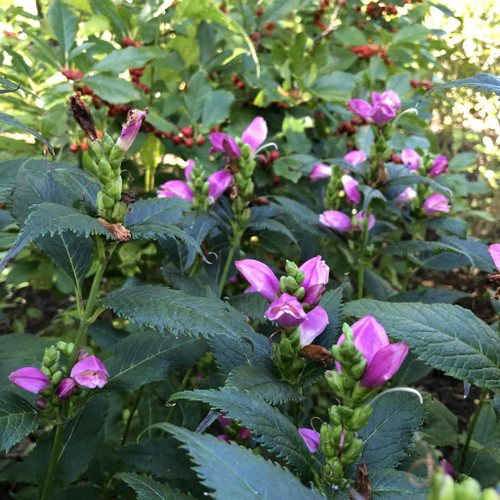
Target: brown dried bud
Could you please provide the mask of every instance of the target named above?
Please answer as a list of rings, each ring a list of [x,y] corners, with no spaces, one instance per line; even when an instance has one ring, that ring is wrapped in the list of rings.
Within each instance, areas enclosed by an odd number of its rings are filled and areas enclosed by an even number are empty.
[[[319,363],[321,362],[325,364],[330,362],[333,360],[331,352],[322,346],[316,345],[310,344],[312,345],[307,345],[302,348],[299,353],[299,356],[303,358],[310,359],[314,361]]]
[[[98,140],[98,135],[90,109],[86,102],[81,99],[81,92],[77,92],[69,98],[70,102],[71,109],[73,113],[75,119],[78,124],[82,129],[87,137],[92,141]]]
[[[351,498],[358,498],[360,497],[369,500],[371,499],[371,483],[369,473],[364,460],[361,465],[358,466],[355,477],[355,483],[354,488],[357,496],[352,495]]]
[[[122,224],[116,223],[110,223],[101,218],[97,218],[97,222],[98,221],[121,242],[125,242],[131,240],[131,234],[129,230],[125,228]]]
[[[267,206],[271,204],[271,203],[267,197],[263,196],[259,196],[254,199],[249,203],[249,207],[260,206]]]
[[[132,204],[136,202],[135,193],[131,191],[123,191],[121,194],[121,201],[128,204]]]

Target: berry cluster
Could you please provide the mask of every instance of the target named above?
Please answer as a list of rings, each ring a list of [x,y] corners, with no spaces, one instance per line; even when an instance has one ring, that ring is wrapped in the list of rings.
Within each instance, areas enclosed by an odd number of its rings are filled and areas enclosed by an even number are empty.
[[[124,37],[121,42],[122,46],[125,47],[131,46],[138,47],[143,45],[142,42],[138,41],[134,41],[130,39],[132,38],[126,37]]]
[[[394,5],[390,4],[386,4],[382,2],[372,2],[367,5],[366,10],[366,14],[372,18],[378,18],[384,15],[394,16],[398,14],[398,10]]]
[[[432,82],[425,80],[423,80],[419,82],[413,79],[410,79],[410,83],[412,87],[417,88],[421,87],[425,89],[426,90],[430,90],[432,87]]]
[[[349,136],[354,135],[357,131],[357,125],[367,125],[367,120],[357,117],[353,117],[350,121],[345,121],[339,125],[334,133],[336,135],[340,135],[345,133]]]
[[[423,3],[424,0],[403,0],[404,5],[405,4],[408,4]]]
[[[134,86],[141,88],[144,92],[145,94],[149,94],[150,92],[150,88],[145,84],[140,82],[140,77],[142,77],[144,72],[145,66],[141,67],[143,68],[131,68],[128,70],[130,75],[131,75],[131,81]]]
[[[272,150],[267,156],[264,154],[258,154],[257,156],[258,160],[260,160],[261,165],[265,167],[269,166],[273,161],[277,160],[280,156],[280,154],[278,150]]]
[[[80,70],[72,70],[71,68],[67,67],[63,67],[61,71],[62,74],[69,80],[78,80],[82,79],[84,75],[83,74]]]
[[[262,28],[263,27],[266,31],[266,35],[268,36],[272,35],[272,34],[274,30],[277,26],[274,22],[270,22],[263,24]]]
[[[244,89],[245,87],[244,83],[240,80],[238,76],[233,76],[231,79],[231,81],[235,84],[238,89]]]
[[[394,63],[388,58],[387,53],[387,46],[380,46],[376,44],[366,45],[359,46],[349,47],[349,50],[356,54],[360,58],[368,58],[376,56],[380,57],[384,62],[386,64],[390,66]]]
[[[196,143],[197,146],[202,146],[206,141],[205,137],[199,135],[195,140],[193,137],[193,131],[191,127],[185,126],[180,129],[179,134],[174,134],[171,132],[161,132],[153,128],[152,132],[159,137],[163,136],[163,137],[171,139],[175,146],[183,144],[189,148],[193,147]],[[149,131],[148,127],[152,127],[148,124],[146,128],[146,132]],[[211,132],[215,131],[215,129],[211,129]]]
[[[84,137],[80,145],[76,144],[71,144],[69,147],[70,151],[74,153],[78,152],[79,148],[83,151],[84,151],[88,149],[88,145],[85,137]],[[103,136],[103,132],[99,130],[98,129],[97,134],[98,139],[102,138]]]

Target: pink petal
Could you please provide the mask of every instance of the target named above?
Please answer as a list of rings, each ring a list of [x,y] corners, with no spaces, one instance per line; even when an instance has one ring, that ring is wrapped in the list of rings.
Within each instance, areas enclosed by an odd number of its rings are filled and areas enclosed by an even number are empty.
[[[251,146],[253,152],[255,152],[264,141],[266,139],[268,132],[266,121],[261,117],[256,117],[248,126],[243,133],[241,137],[242,141],[247,144]]]
[[[147,110],[143,111],[136,109],[131,109],[128,113],[126,122],[122,129],[121,135],[120,136],[116,143],[121,150],[125,152],[130,148],[136,137],[141,127],[142,123],[146,116]]]
[[[294,297],[286,293],[284,293],[271,303],[265,314],[265,317],[270,320],[278,323],[285,328],[290,329],[296,327],[305,321],[307,317],[300,302]]]
[[[396,115],[396,114],[393,108],[387,104],[381,102],[373,108],[371,115],[372,120],[376,123],[380,125],[386,124],[392,120]]]
[[[360,183],[352,177],[348,175],[342,175],[342,183],[345,194],[346,194],[347,202],[351,204],[355,205],[361,201],[361,195],[356,186]]]
[[[328,282],[330,269],[320,255],[318,255],[302,264],[298,269],[305,273],[305,278],[301,286],[303,286],[306,291],[306,295],[302,302],[304,302],[311,305],[319,301],[324,292],[326,283]]]
[[[192,202],[194,198],[194,194],[190,187],[186,183],[182,181],[176,180],[172,180],[165,183],[160,186],[161,190],[157,191],[157,197],[160,198],[175,197],[179,197],[187,200],[188,201]]]
[[[335,229],[342,232],[349,232],[353,230],[351,218],[342,212],[333,210],[328,210],[319,215],[319,221],[324,225]]]
[[[9,381],[26,391],[37,394],[46,389],[51,383],[47,376],[40,370],[34,367],[25,367],[13,372],[9,376]]]
[[[327,178],[331,177],[332,173],[332,167],[325,164],[318,164],[313,167],[313,168],[310,174],[310,177],[311,181],[315,181],[323,178]]]
[[[191,181],[191,180],[190,176],[193,170],[194,164],[195,166],[195,161],[191,159],[189,159],[186,166],[185,171],[185,177],[187,182]]]
[[[307,447],[311,454],[314,454],[317,450],[319,446],[320,442],[320,434],[316,431],[311,429],[303,428],[299,428],[298,431],[304,440]]]
[[[269,301],[273,301],[280,292],[279,281],[270,268],[261,262],[251,259],[244,259],[246,260],[235,261],[235,265],[238,270],[253,287],[257,291]]]
[[[219,132],[215,132],[210,135],[209,138],[212,144],[215,151],[222,152],[224,151],[223,146],[223,140],[226,136],[227,135]]]
[[[446,172],[448,168],[448,161],[446,156],[442,155],[437,157],[436,157],[433,163],[433,165],[429,171],[429,177],[434,178],[435,178],[442,174]]]
[[[402,342],[388,345],[379,350],[375,354],[372,359],[368,364],[367,369],[360,383],[360,386],[375,387],[379,387],[392,378],[403,362],[408,352],[408,344]]]
[[[360,150],[353,150],[355,151],[351,151],[345,155],[343,159],[347,162],[353,165],[357,165],[366,161],[366,156],[364,152]]]
[[[97,387],[102,388],[107,382],[109,375],[103,363],[95,356],[90,356],[80,361],[74,365],[71,371],[71,377],[74,378],[79,385],[89,388],[93,388]]]
[[[225,135],[222,142],[223,146],[223,151],[231,158],[239,158],[241,157],[241,153],[237,144],[236,143],[235,139],[231,136],[229,135]]]
[[[401,159],[404,165],[405,165],[411,170],[418,170],[421,156],[417,152],[412,149],[403,149],[401,155]]]
[[[433,194],[426,199],[423,204],[422,208],[427,214],[432,215],[436,215],[440,212],[449,213],[451,209],[451,207],[448,202],[448,199],[444,195],[440,194]]]
[[[373,109],[372,105],[365,101],[361,99],[354,99],[349,101],[348,105],[348,109],[352,112],[366,119],[370,118],[372,113]]]
[[[233,179],[231,173],[221,170],[211,175],[207,180],[210,185],[208,193],[209,198],[211,203],[216,199],[223,194],[228,187],[231,186]]]
[[[500,273],[500,244],[496,243],[497,244],[493,244],[488,247],[488,251],[497,269]]]
[[[403,192],[398,195],[396,199],[404,203],[410,203],[416,198],[417,194],[417,193],[414,189],[410,187],[406,187]]]
[[[399,95],[394,91],[389,89],[384,92],[380,95],[380,101],[390,106],[393,110],[397,112],[401,109],[401,101]],[[372,97],[372,101],[373,103],[373,99]]]
[[[356,214],[355,217],[359,222],[354,226],[354,229],[358,229],[361,230],[362,228],[363,222],[366,218],[365,213],[361,211]],[[370,213],[368,225],[368,230],[371,230],[375,223],[375,218],[372,213],[371,215]]]
[[[325,310],[318,305],[307,314],[307,318],[304,322],[300,324],[301,346],[303,347],[312,343],[325,329],[329,322],[328,316]]]

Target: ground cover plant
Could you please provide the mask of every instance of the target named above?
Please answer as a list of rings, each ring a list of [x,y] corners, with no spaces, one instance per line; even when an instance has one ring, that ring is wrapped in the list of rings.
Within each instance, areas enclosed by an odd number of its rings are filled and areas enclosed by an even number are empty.
[[[460,100],[484,95],[498,106],[500,78],[468,59],[458,80],[439,73],[451,51],[445,31],[427,28],[431,16],[456,19],[448,6],[425,0],[398,0],[391,3],[334,0],[248,2],[201,0],[129,2],[56,0],[3,6],[0,136],[0,268],[3,287],[0,297],[0,490],[4,498],[232,498],[498,499],[500,467],[499,391],[500,387],[500,240],[497,209],[487,204],[495,195],[495,155],[478,157],[474,143],[447,146],[433,127],[432,118],[450,111],[450,89],[471,89]],[[481,222],[493,228],[482,239],[474,228]]]

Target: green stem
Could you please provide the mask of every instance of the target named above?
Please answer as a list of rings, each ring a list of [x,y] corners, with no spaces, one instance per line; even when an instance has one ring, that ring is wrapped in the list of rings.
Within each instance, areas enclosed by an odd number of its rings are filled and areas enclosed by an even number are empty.
[[[481,411],[488,394],[488,389],[483,389],[481,393],[480,400],[476,410],[468,427],[466,439],[463,450],[462,451],[460,469],[460,473],[463,473],[465,468],[466,460],[473,434]]]
[[[315,482],[318,488],[318,490],[321,494],[322,490],[322,486],[320,478],[313,464],[311,467],[311,471],[312,470],[314,476]]]
[[[139,401],[141,397],[144,386],[141,386],[138,392],[132,409],[127,420],[126,426],[124,432],[122,439],[122,446],[125,444],[131,425],[132,420],[135,413],[138,407]]]
[[[181,392],[181,391],[185,390],[186,387],[192,374],[195,367],[193,365],[186,373],[179,387],[177,392]],[[166,423],[170,422],[174,414],[176,408],[176,404],[173,404],[170,409],[166,419]]]
[[[371,209],[369,206],[366,211],[365,218],[363,221],[362,244],[360,255],[359,265],[358,272],[358,282],[357,299],[363,299],[364,279],[364,274],[366,267],[366,258],[365,254],[366,248],[368,242],[369,224],[369,218],[371,213]]]
[[[49,466],[47,473],[46,478],[41,495],[41,500],[48,500],[50,494],[57,470],[57,468],[61,452],[64,429],[64,425],[60,425],[56,428]]]
[[[233,260],[234,254],[240,242],[243,233],[239,227],[233,227],[233,237],[231,241],[229,253],[224,267],[219,286],[219,289],[221,296],[223,291],[224,287],[229,271],[231,265]]]

